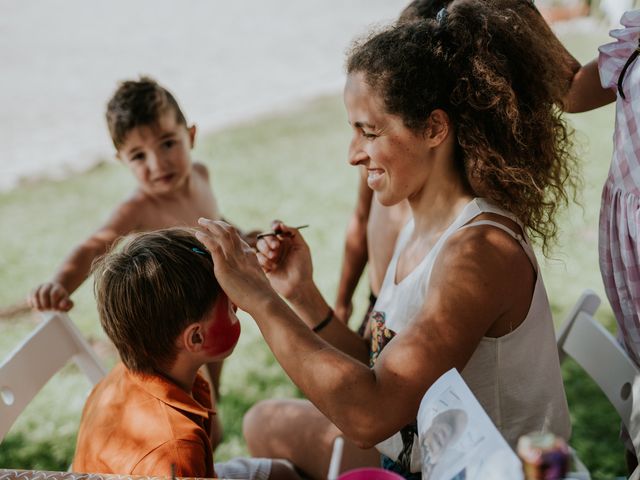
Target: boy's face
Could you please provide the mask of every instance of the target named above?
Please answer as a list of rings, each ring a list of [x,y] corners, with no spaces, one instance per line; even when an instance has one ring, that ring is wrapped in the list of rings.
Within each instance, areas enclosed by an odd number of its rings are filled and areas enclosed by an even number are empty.
[[[203,350],[213,359],[221,359],[229,356],[232,352],[239,338],[241,329],[239,321],[235,313],[236,307],[229,302],[227,296],[223,293],[221,293],[215,304],[210,318],[204,326],[205,336]]]
[[[154,195],[170,194],[183,186],[189,177],[191,170],[190,150],[193,146],[195,135],[195,126],[190,127],[177,123],[175,113],[172,109],[159,116],[157,124],[135,127],[127,135],[124,142],[118,151],[117,155],[130,169],[136,178],[141,189],[147,193]]]

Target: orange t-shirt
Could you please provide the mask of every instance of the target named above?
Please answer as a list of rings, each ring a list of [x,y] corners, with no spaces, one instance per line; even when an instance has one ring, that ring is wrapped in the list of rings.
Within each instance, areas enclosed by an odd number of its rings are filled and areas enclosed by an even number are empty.
[[[183,477],[214,477],[213,456],[208,432],[210,431],[212,410],[208,383],[198,375],[191,396],[169,380],[159,375],[142,375],[130,371],[122,364],[118,364],[91,392],[83,411],[72,470],[76,472],[124,474],[154,476],[171,476],[171,465],[175,464],[175,475]]]

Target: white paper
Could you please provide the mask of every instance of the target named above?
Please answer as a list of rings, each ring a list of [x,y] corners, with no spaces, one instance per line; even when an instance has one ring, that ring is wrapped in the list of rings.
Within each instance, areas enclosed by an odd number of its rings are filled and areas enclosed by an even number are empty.
[[[420,449],[422,461],[422,480],[523,480],[522,464],[490,419],[456,369],[452,369],[443,375],[431,386],[422,399],[418,414],[418,429]]]

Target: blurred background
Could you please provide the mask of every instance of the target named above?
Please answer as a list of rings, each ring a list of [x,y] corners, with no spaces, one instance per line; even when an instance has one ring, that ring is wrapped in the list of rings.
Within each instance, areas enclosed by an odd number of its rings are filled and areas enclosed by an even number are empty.
[[[130,173],[115,161],[104,118],[105,103],[121,80],[149,74],[174,93],[188,119],[200,127],[193,158],[206,163],[212,173],[212,184],[225,217],[246,228],[266,228],[273,217],[295,224],[311,224],[305,235],[313,250],[316,280],[327,298],[333,302],[338,280],[346,223],[356,199],[357,172],[345,163],[349,132],[341,97],[344,55],[354,37],[366,33],[371,26],[392,21],[406,4],[406,0],[262,0],[227,1],[59,0],[23,2],[0,0],[0,258],[0,362],[38,323],[39,317],[19,307],[31,288],[50,277],[71,247],[88,235],[135,185]],[[559,219],[560,233],[557,246],[541,263],[557,326],[584,288],[594,288],[604,301],[597,316],[610,331],[616,326],[604,295],[597,262],[597,222],[601,190],[610,162],[614,109],[610,106],[585,114],[566,116],[575,129],[576,144],[582,160],[583,191]],[[66,470],[72,458],[79,418],[89,384],[71,365],[52,380],[20,418],[0,447],[0,467]],[[242,415],[257,399],[300,395],[271,356],[250,317],[242,316],[243,332],[238,348],[224,366],[220,412],[225,428],[225,440],[215,455],[221,460],[247,453],[241,435]],[[618,440],[619,419],[595,385],[572,362],[566,362],[563,371],[574,427],[572,443],[597,479],[624,474],[622,447]],[[539,0],[535,2],[571,52],[583,63],[593,59],[624,11],[633,6],[633,0]],[[100,328],[89,280],[73,295],[76,305],[70,315],[109,367],[116,361],[116,355]],[[368,290],[363,281],[355,296],[354,319],[363,316]]]

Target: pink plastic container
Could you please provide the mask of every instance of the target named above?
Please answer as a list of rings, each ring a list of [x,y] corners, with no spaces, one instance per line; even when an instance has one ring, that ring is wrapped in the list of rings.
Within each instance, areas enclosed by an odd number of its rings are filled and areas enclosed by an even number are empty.
[[[391,471],[378,468],[360,468],[356,469],[350,470],[339,475],[338,480],[404,480],[403,477]]]

